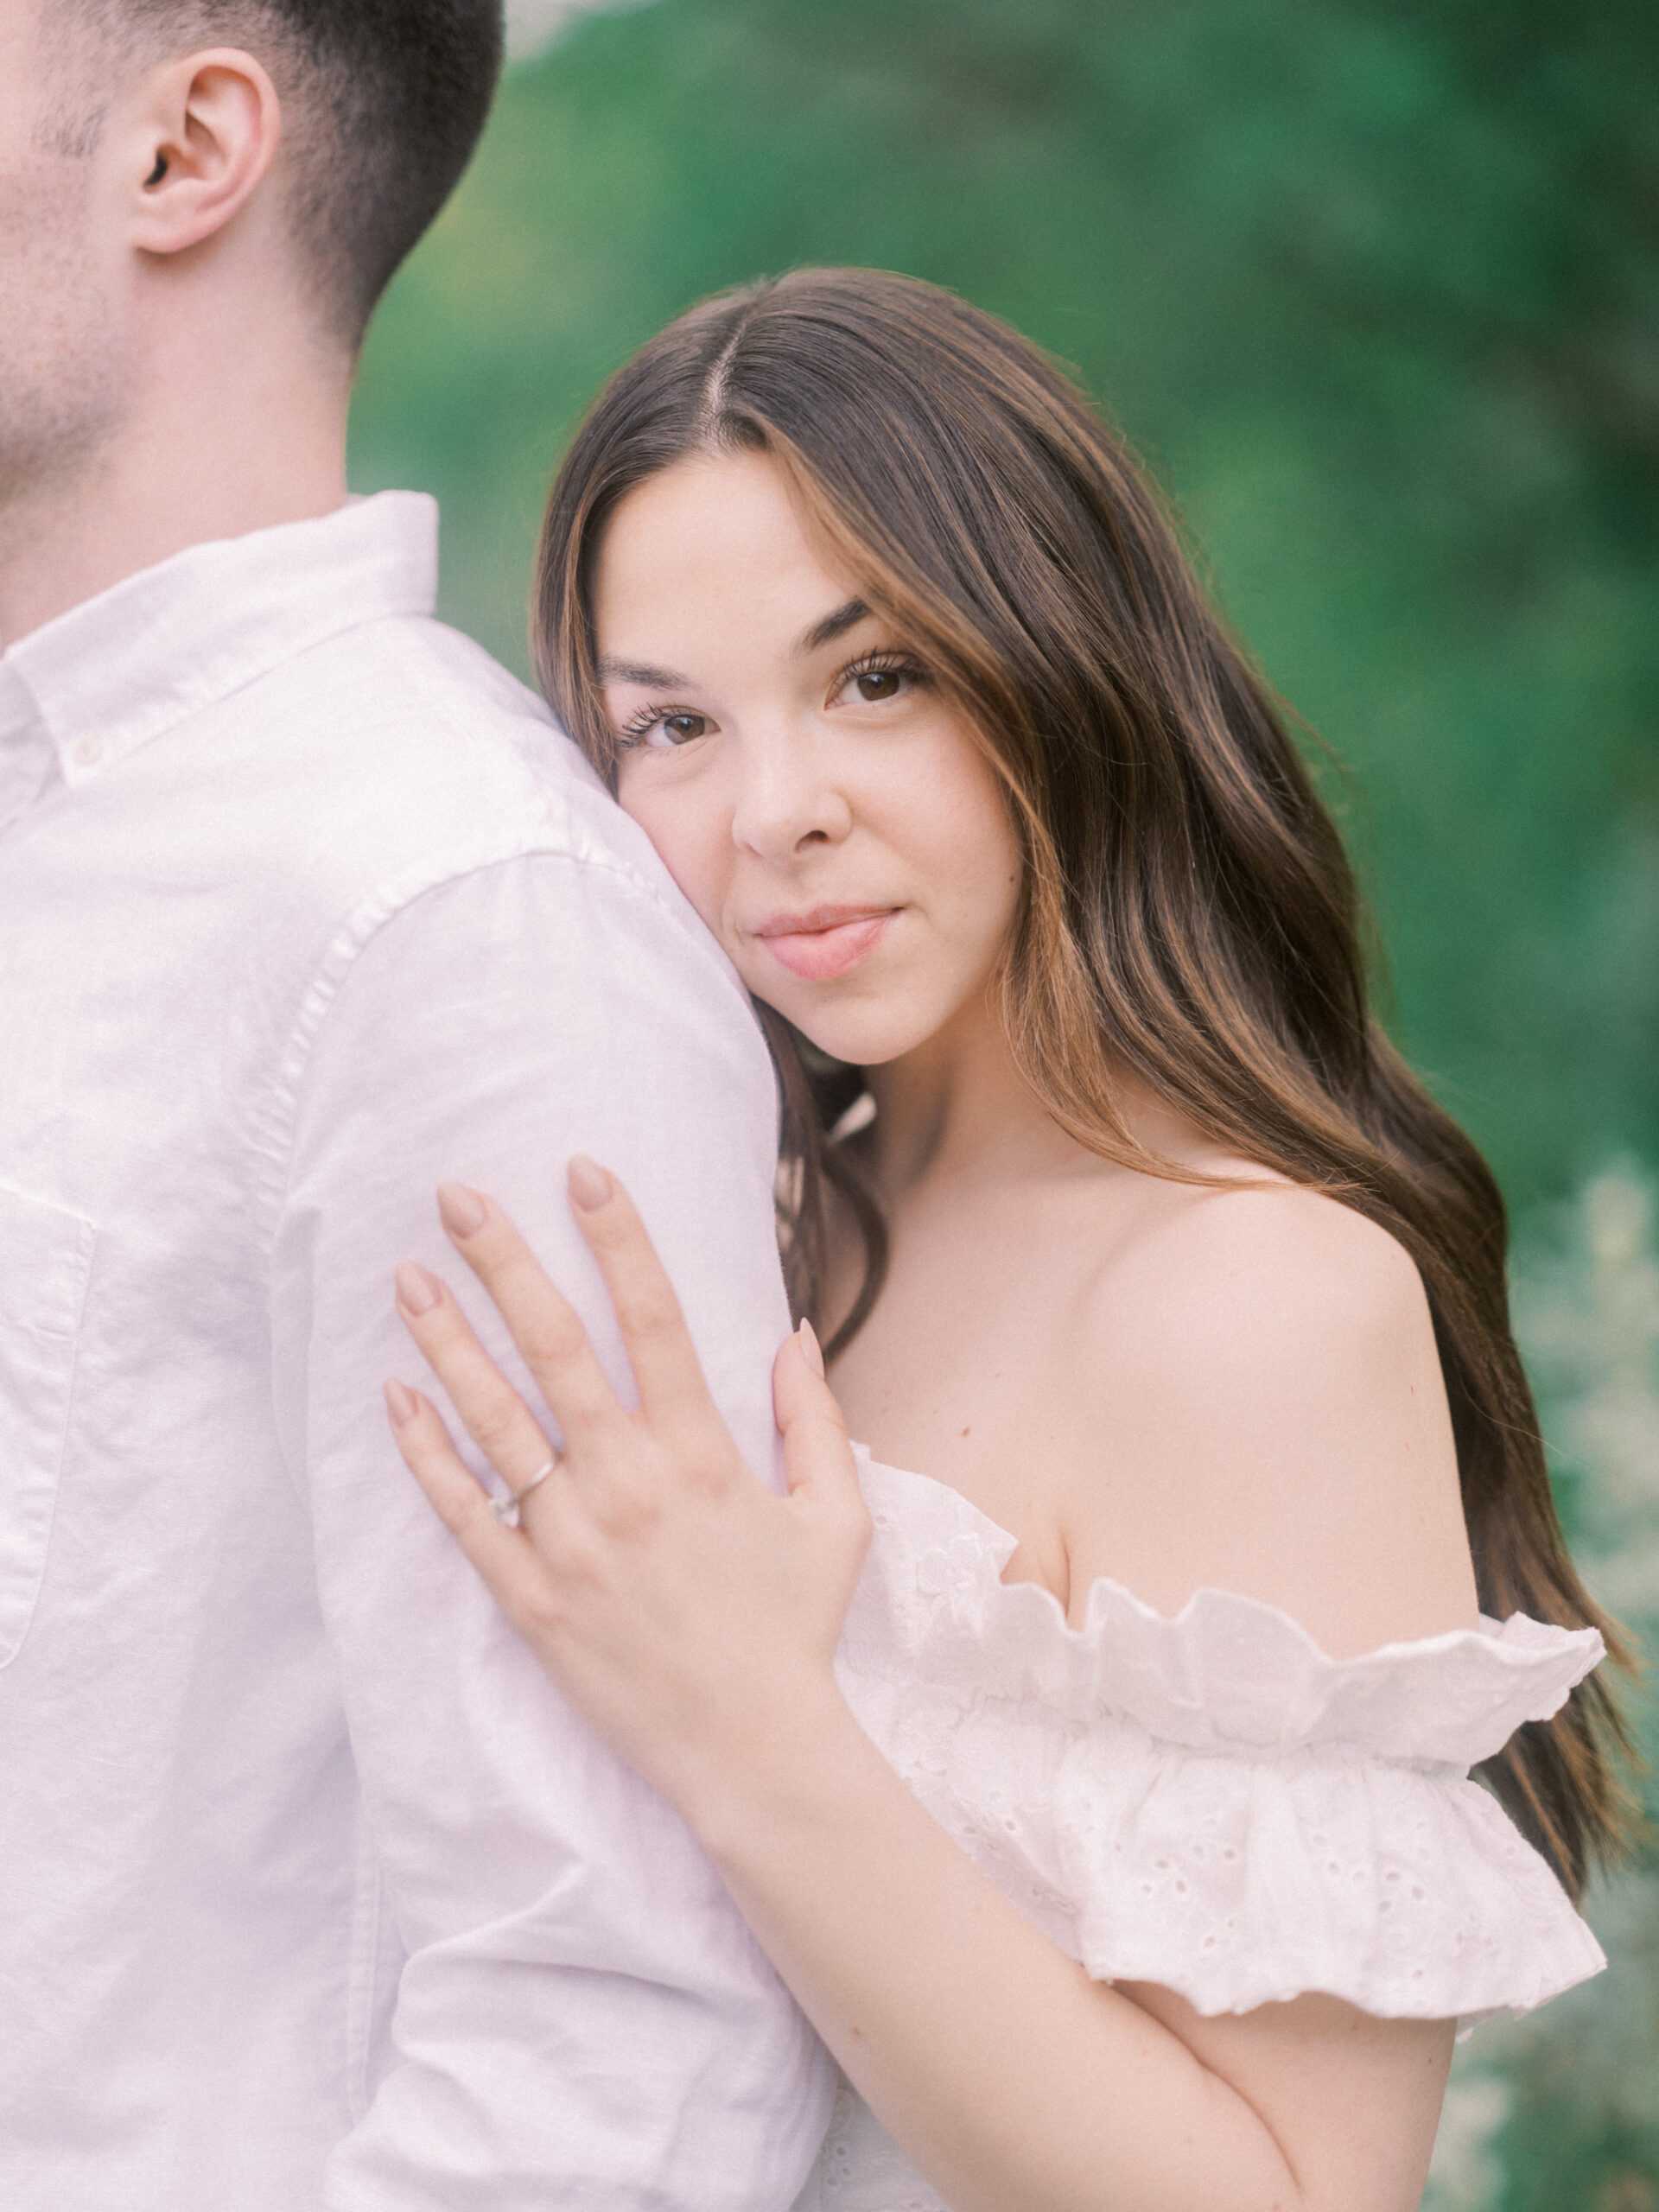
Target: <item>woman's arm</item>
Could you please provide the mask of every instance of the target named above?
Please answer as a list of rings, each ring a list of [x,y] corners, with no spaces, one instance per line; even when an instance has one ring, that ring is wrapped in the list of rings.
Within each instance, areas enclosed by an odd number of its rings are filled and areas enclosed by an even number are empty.
[[[500,1213],[454,1240],[503,1313],[564,1435],[564,1457],[525,1502],[523,1535],[502,1527],[426,1401],[390,1391],[403,1453],[467,1553],[565,1692],[687,1818],[807,2013],[883,2123],[960,2212],[1405,2212],[1420,2196],[1449,2054],[1448,2025],[1374,2020],[1329,1999],[1306,1998],[1239,2018],[1202,2020],[1168,1993],[1094,1984],[985,1878],[918,1803],[862,1732],[835,1688],[831,1658],[868,1534],[836,1404],[798,1338],[780,1354],[775,1385],[791,1495],[776,1498],[744,1469],[709,1404],[669,1287],[624,1193],[573,1170],[575,1210],[609,1282],[641,1394],[637,1414],[620,1408],[573,1315]],[[482,1352],[454,1300],[429,1276],[404,1281],[404,1316],[465,1422],[512,1489],[526,1483],[549,1457],[542,1430]]]
[[[794,1754],[709,1778],[688,1815],[766,1949],[856,2087],[900,2145],[961,2212],[1408,2212],[1420,2202],[1451,2053],[1451,2024],[1376,2020],[1331,1998],[1307,1997],[1241,2017],[1204,2019],[1168,1991],[1095,1983],[1003,1897],[925,1811],[846,1713],[824,1707]]]

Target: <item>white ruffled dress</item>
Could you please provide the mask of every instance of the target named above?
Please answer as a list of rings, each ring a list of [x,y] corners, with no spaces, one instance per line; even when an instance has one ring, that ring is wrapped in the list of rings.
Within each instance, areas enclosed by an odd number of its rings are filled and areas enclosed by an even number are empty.
[[[1600,1637],[1513,1617],[1335,1662],[1279,1608],[1217,1590],[1199,1591],[1172,1621],[1104,1578],[1093,1584],[1079,1629],[1041,1586],[1000,1580],[1016,1540],[946,1485],[874,1462],[861,1448],[860,1471],[875,1533],[836,1662],[851,1710],[924,1805],[1011,1902],[1095,1978],[1158,1983],[1213,2016],[1319,1990],[1379,2016],[1473,2020],[1498,2011],[1525,2012],[1600,1970],[1605,1958],[1549,1869],[1468,1770],[1499,1750],[1522,1721],[1549,1717],[1605,1654]],[[843,2087],[822,2153],[793,2212],[948,2212],[851,2088]]]

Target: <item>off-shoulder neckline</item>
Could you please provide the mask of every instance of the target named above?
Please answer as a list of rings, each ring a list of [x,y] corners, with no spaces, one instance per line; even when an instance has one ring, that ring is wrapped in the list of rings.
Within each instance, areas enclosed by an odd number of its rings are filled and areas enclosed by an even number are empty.
[[[1335,1661],[1283,1608],[1211,1586],[1166,1618],[1108,1576],[1091,1581],[1080,1628],[1042,1584],[1000,1580],[1016,1539],[950,1484],[880,1461],[858,1446],[861,1478],[877,1529],[835,1662],[853,1710],[917,1791],[988,1870],[1010,1869],[1020,1895],[1075,1913],[1072,1953],[1096,1979],[1144,1980],[1174,1988],[1205,2015],[1239,2012],[1319,1989],[1378,2015],[1438,2018],[1533,2005],[1605,1963],[1547,1867],[1469,1775],[1526,1722],[1548,1719],[1604,1654],[1600,1636],[1513,1616]]]
[[[1475,1626],[1449,1629],[1426,1637],[1395,1639],[1340,1658],[1328,1652],[1295,1616],[1273,1602],[1213,1585],[1199,1585],[1174,1614],[1162,1613],[1120,1581],[1104,1574],[1092,1578],[1084,1598],[1082,1623],[1075,1627],[1056,1593],[1040,1581],[1004,1582],[1001,1574],[1020,1541],[954,1486],[931,1476],[878,1459],[868,1446],[855,1441],[856,1459],[877,1476],[914,1485],[939,1509],[955,1511],[969,1532],[984,1545],[995,1570],[991,1584],[1020,1608],[1036,1607],[1066,1642],[1079,1648],[1096,1641],[1097,1618],[1107,1611],[1126,1611],[1150,1634],[1178,1638],[1208,1618],[1229,1614],[1242,1624],[1255,1622],[1292,1637],[1309,1660],[1325,1669],[1345,1669],[1406,1656],[1417,1660],[1495,1643],[1520,1647],[1530,1657],[1567,1638],[1584,1650],[1605,1648],[1595,1629],[1568,1630],[1517,1611],[1503,1622],[1482,1611]]]

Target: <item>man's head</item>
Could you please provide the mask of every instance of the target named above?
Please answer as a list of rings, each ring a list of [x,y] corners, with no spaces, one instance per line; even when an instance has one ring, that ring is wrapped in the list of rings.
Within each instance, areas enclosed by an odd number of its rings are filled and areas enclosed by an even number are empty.
[[[265,66],[282,99],[286,143],[278,175],[296,242],[316,276],[320,298],[338,333],[354,346],[385,283],[447,200],[477,143],[493,93],[501,60],[501,0],[35,0],[44,10],[48,54],[56,48],[55,137],[65,151],[93,150],[111,97],[138,69],[202,48],[244,48]]]
[[[75,468],[78,455],[103,443],[130,399],[145,336],[168,318],[200,327],[220,298],[245,329],[250,365],[272,344],[271,315],[280,310],[322,357],[348,366],[381,290],[447,199],[479,138],[500,68],[501,0],[0,0],[0,505]]]

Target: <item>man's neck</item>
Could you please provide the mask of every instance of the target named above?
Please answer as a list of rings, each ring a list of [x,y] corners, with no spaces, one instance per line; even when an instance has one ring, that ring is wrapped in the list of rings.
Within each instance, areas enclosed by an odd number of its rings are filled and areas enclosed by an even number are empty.
[[[199,410],[182,390],[128,419],[102,448],[57,483],[0,512],[0,645],[8,646],[48,621],[191,545],[327,514],[346,499],[345,448],[346,390],[325,380],[281,379],[281,390],[271,390],[269,379],[245,372],[236,390]]]

